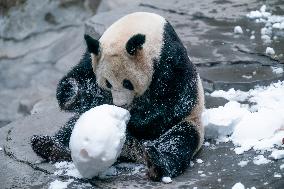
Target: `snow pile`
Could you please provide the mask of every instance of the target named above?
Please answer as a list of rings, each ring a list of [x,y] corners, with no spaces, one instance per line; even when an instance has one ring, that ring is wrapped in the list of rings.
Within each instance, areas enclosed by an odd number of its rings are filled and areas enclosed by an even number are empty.
[[[49,189],[66,189],[70,183],[71,183],[75,180],[71,179],[69,179],[69,180],[65,182],[57,180],[54,181],[50,183]]]
[[[257,165],[266,164],[271,162],[271,160],[269,160],[262,155],[257,155],[259,156],[254,157],[253,163]]]
[[[274,147],[282,145],[282,140],[284,136],[284,81],[278,83],[274,83],[267,87],[257,87],[247,92],[231,89],[228,91],[215,91],[210,95],[214,97],[222,97],[230,101],[224,106],[207,110],[203,114],[203,122],[205,126],[205,130],[206,138],[222,137],[232,134],[227,140],[231,140],[236,146],[235,151],[238,155],[253,148],[255,150],[275,150]],[[244,104],[245,102],[249,104]]]
[[[125,141],[125,137],[126,125],[130,117],[130,115],[128,111],[122,108],[110,105],[102,105],[91,109],[80,116],[80,117],[76,123],[71,136],[69,145],[70,147],[72,159],[76,167],[82,176],[86,178],[91,178],[97,176],[107,170],[116,160],[121,151],[122,148]]]
[[[272,15],[272,13],[266,11],[266,5],[262,5],[260,9],[260,10],[251,11],[251,12],[246,15],[249,18],[255,20],[256,23],[263,23],[264,25],[264,26],[261,30],[261,39],[266,43],[270,43],[271,41],[271,39],[277,39],[277,30],[283,30],[284,28],[284,16],[274,15]]]
[[[274,55],[275,53],[274,49],[270,47],[267,47],[266,50],[266,54],[269,55]]]
[[[243,106],[239,103],[235,101],[230,101],[223,107],[208,109],[203,113],[203,121],[204,125],[208,126],[205,131],[206,133],[206,137],[209,138],[215,138],[224,136],[231,135],[233,131],[235,126],[245,114],[249,113],[248,112],[247,108]]]
[[[172,181],[171,177],[162,177],[162,182],[166,184],[173,182]]]
[[[283,74],[283,72],[284,72],[282,67],[274,67],[272,66],[271,68],[273,73],[278,74]]]
[[[235,34],[243,34],[243,31],[241,27],[239,26],[235,26],[234,31]]]
[[[233,189],[245,189],[245,186],[241,183],[239,182],[235,184],[232,188]]]
[[[237,164],[242,167],[243,167],[247,165],[249,161],[248,161],[242,160],[244,161],[241,161]]]
[[[284,158],[284,150],[275,150],[271,153],[270,157],[274,159],[280,159]]]

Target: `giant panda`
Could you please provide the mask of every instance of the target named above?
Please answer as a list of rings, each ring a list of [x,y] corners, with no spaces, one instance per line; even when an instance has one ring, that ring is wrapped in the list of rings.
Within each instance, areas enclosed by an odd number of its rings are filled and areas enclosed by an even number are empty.
[[[104,104],[111,104],[128,109],[131,115],[127,128],[127,135],[125,144],[119,158],[120,161],[133,161],[146,163],[148,170],[149,179],[160,181],[163,176],[174,177],[180,174],[186,169],[194,155],[199,151],[204,139],[204,129],[200,119],[204,106],[204,94],[201,80],[195,66],[190,60],[186,50],[171,24],[164,18],[154,13],[136,12],[123,17],[110,26],[98,40],[86,34],[85,39],[88,48],[81,61],[59,82],[57,90],[57,98],[60,108],[65,111],[77,113],[53,136],[33,136],[31,142],[33,150],[40,156],[50,161],[71,160],[70,151],[68,147],[71,133],[75,123],[81,114],[93,107]]]

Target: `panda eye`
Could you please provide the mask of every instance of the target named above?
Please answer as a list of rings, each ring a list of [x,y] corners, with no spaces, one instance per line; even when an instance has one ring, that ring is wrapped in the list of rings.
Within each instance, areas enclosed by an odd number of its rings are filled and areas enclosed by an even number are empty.
[[[123,81],[123,87],[129,90],[134,90],[134,86],[133,85],[129,80],[125,79]]]
[[[110,88],[108,89],[112,88],[112,86],[108,80],[106,80],[106,84],[107,88]]]

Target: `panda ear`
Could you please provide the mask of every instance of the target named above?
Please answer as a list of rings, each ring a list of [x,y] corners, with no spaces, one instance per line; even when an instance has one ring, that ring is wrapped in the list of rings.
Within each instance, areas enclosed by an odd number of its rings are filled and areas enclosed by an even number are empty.
[[[138,52],[137,51],[142,49],[144,47],[142,47],[145,42],[145,35],[143,34],[138,34],[134,35],[127,41],[126,46],[126,50],[129,54],[133,56],[134,55]]]
[[[88,52],[91,53],[95,54],[97,56],[99,55],[100,49],[100,42],[97,40],[86,34],[85,33],[84,38],[85,39],[87,46]]]

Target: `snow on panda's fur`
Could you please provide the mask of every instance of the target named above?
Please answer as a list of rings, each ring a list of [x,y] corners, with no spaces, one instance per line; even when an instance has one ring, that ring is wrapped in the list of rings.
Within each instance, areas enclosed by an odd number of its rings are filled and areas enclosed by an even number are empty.
[[[87,51],[79,64],[72,69],[58,84],[57,93],[58,103],[62,110],[78,113],[64,125],[55,136],[34,136],[31,140],[32,146],[35,152],[42,157],[51,161],[70,160],[70,152],[68,145],[73,127],[80,114],[96,106],[104,104],[112,104],[126,108],[130,111],[131,117],[127,127],[127,135],[125,144],[120,156],[120,160],[129,160],[147,163],[148,169],[148,176],[154,180],[159,180],[164,176],[175,177],[185,170],[194,154],[200,149],[204,136],[204,132],[200,117],[204,107],[203,87],[195,67],[188,57],[186,50],[173,28],[164,18],[156,14],[143,12],[137,12],[125,16],[117,21],[106,30],[99,40],[94,39],[86,34]]]

